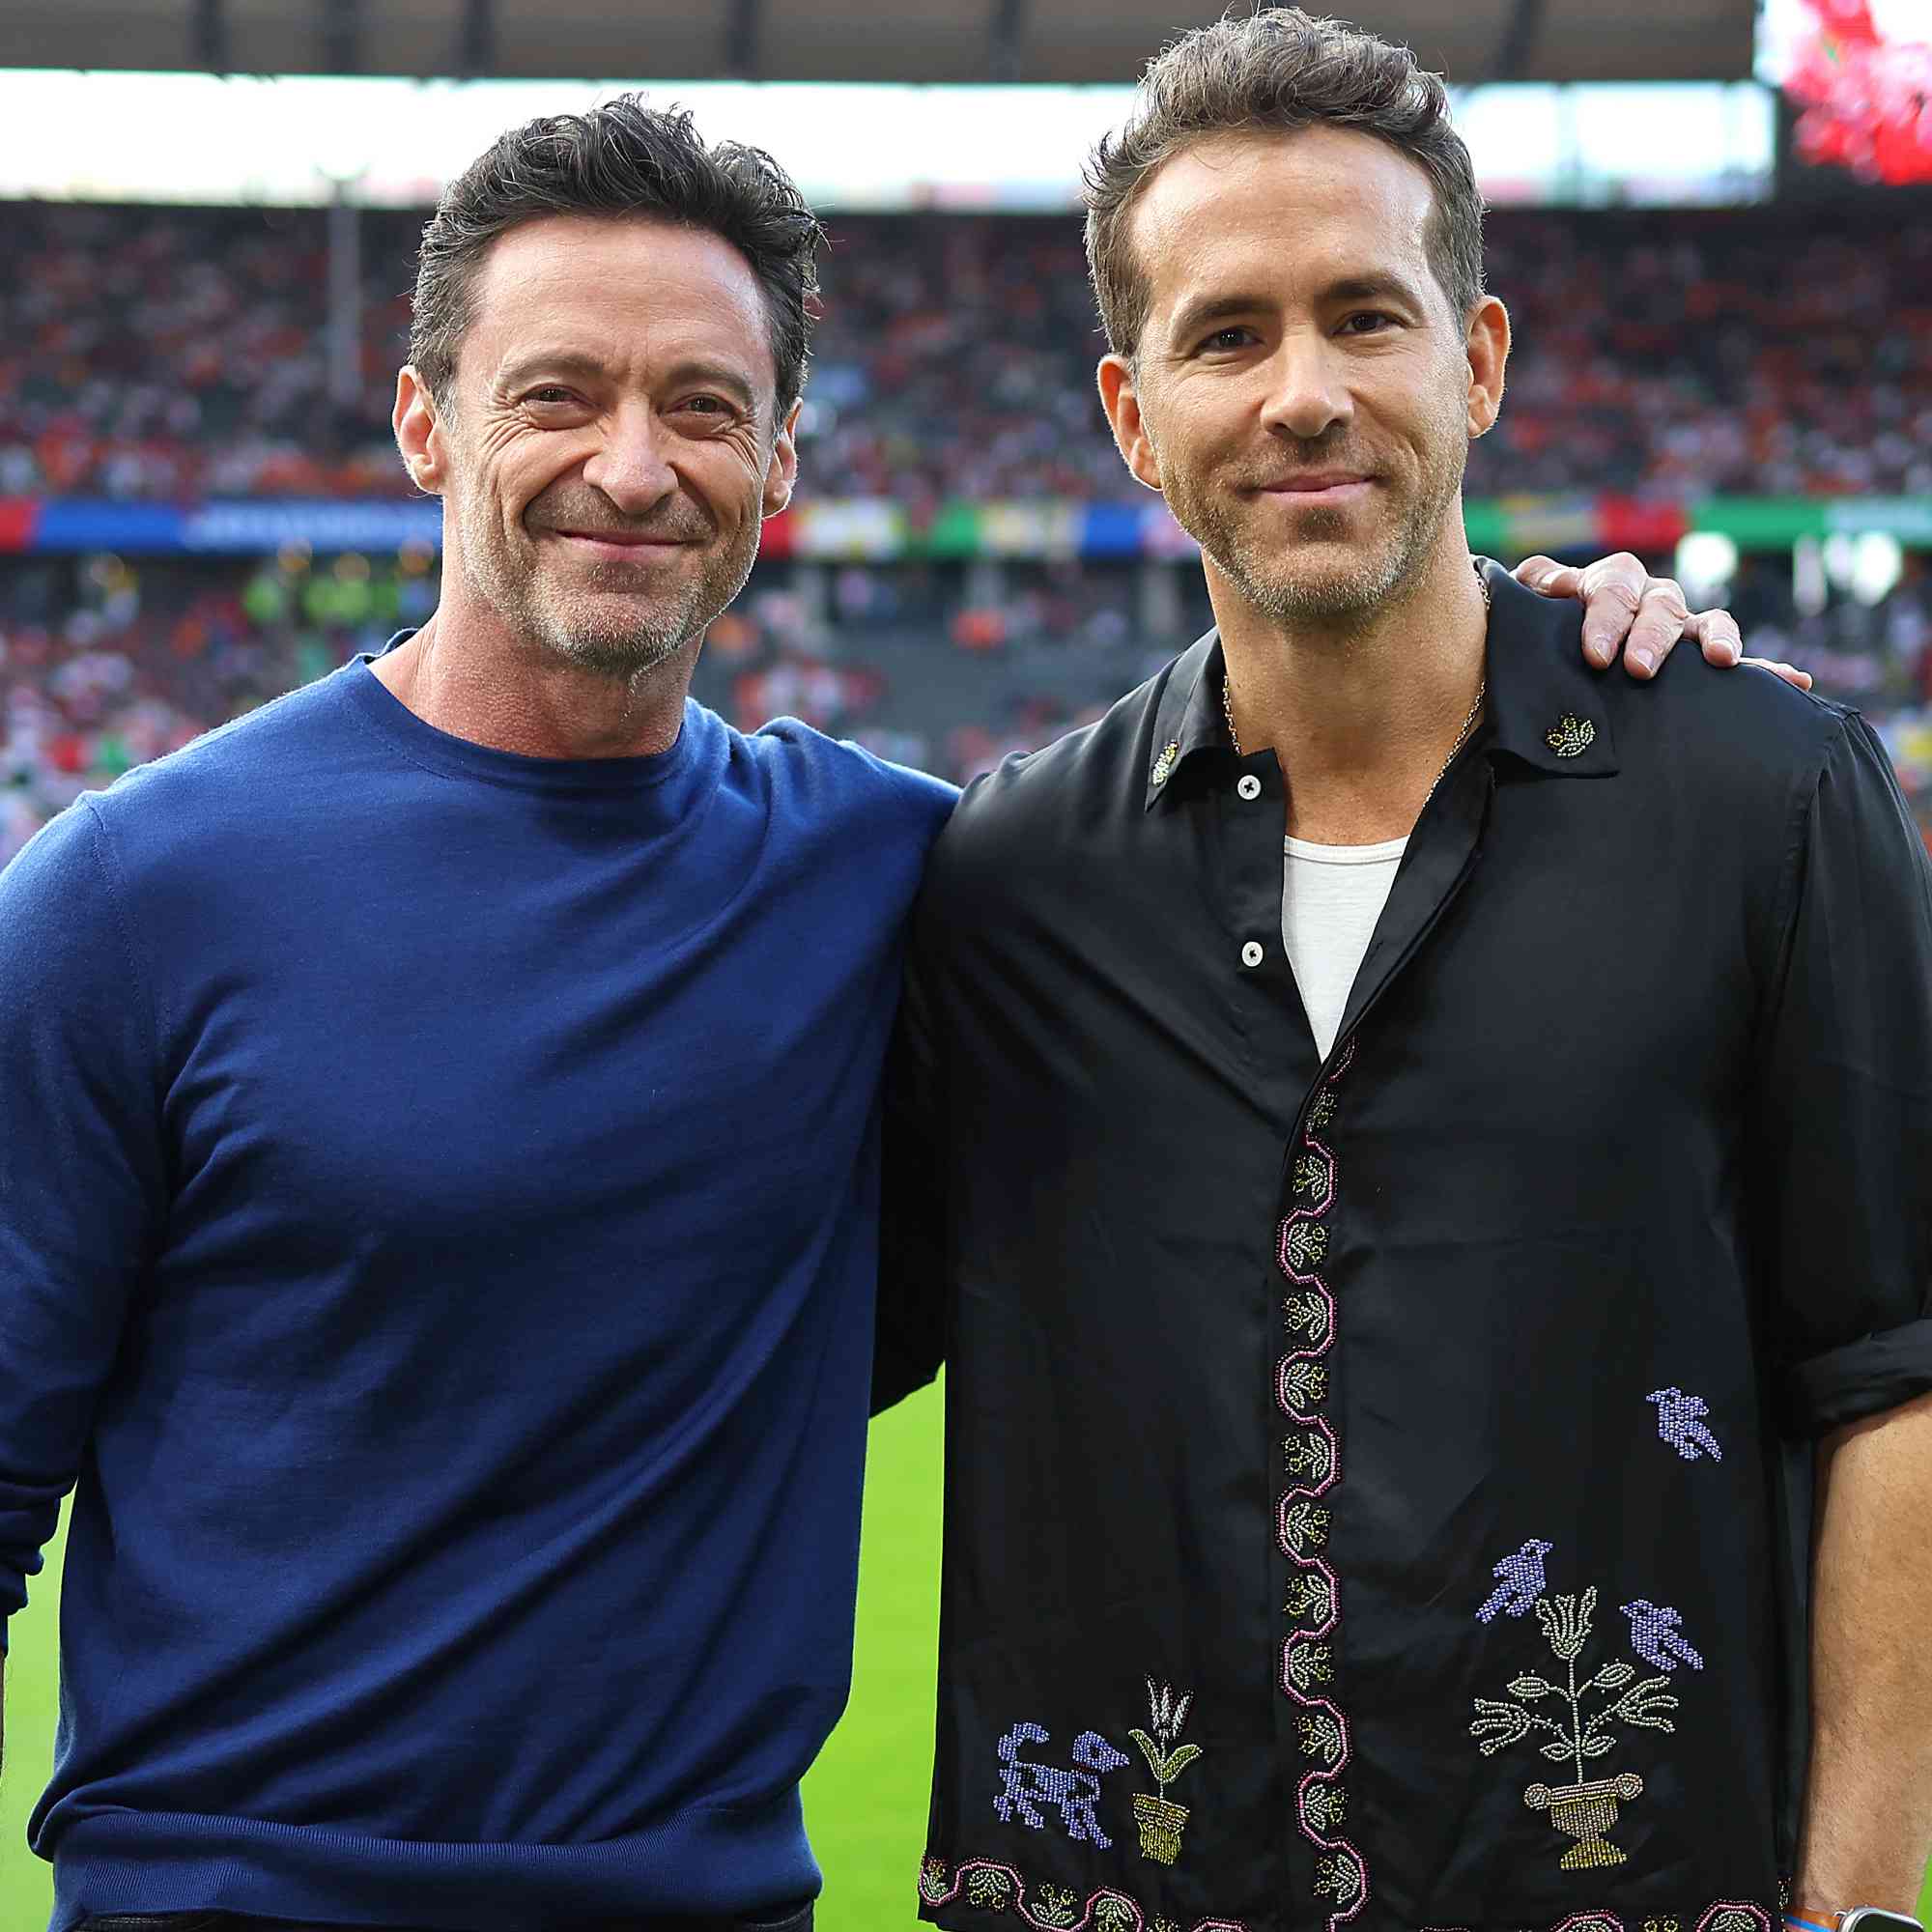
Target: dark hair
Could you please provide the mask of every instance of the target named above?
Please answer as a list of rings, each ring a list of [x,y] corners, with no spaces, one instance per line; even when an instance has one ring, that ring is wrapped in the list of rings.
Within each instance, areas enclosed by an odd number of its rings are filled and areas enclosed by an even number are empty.
[[[1129,216],[1141,189],[1166,161],[1198,140],[1229,131],[1295,131],[1324,124],[1377,136],[1420,165],[1431,180],[1435,204],[1427,238],[1432,269],[1459,318],[1465,318],[1483,294],[1482,223],[1484,205],[1466,147],[1452,126],[1441,77],[1418,68],[1411,52],[1339,21],[1316,17],[1293,6],[1269,9],[1193,30],[1165,48],[1145,70],[1128,121],[1095,147],[1085,167],[1086,244],[1091,276],[1109,345],[1118,355],[1134,355],[1150,303],[1149,286],[1131,246]]]
[[[542,116],[507,131],[447,186],[422,235],[410,340],[410,359],[439,404],[446,403],[460,344],[473,318],[474,288],[480,265],[497,239],[526,221],[555,214],[659,218],[717,234],[744,255],[760,284],[768,320],[781,416],[803,391],[811,321],[807,299],[817,292],[816,256],[825,235],[785,170],[764,151],[731,141],[707,149],[686,108],[649,108],[638,94],[626,94],[578,115]]]

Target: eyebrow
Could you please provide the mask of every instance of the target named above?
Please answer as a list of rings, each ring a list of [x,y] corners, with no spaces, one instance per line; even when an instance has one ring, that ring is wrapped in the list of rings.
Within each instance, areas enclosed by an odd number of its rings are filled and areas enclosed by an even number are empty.
[[[1234,316],[1248,315],[1275,306],[1273,298],[1251,292],[1234,292],[1223,295],[1202,298],[1185,305],[1176,318],[1172,330],[1176,340],[1191,339],[1210,324]],[[1318,298],[1323,303],[1391,300],[1415,310],[1423,306],[1419,293],[1404,278],[1389,272],[1345,276],[1325,285]]]
[[[540,376],[564,376],[601,380],[609,374],[605,364],[596,356],[582,351],[538,351],[518,357],[500,372],[497,381],[502,391],[510,392]],[[696,381],[725,390],[748,412],[754,411],[758,400],[750,381],[728,364],[710,357],[690,356],[672,363],[663,374],[662,380],[676,384]]]

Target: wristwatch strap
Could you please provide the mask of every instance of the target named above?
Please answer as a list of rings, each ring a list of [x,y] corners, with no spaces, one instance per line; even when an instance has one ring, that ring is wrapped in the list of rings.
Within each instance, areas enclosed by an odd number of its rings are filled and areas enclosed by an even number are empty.
[[[1925,1932],[1918,1918],[1880,1908],[1857,1907],[1824,1917],[1811,1913],[1787,1909],[1782,1917],[1786,1932],[1899,1932],[1899,1928],[1909,1928],[1911,1932]]]

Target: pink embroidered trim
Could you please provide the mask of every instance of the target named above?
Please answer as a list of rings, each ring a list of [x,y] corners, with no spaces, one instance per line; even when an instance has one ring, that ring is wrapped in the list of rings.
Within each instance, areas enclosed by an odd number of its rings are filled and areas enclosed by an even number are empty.
[[[1317,1367],[1333,1347],[1336,1314],[1333,1297],[1320,1271],[1328,1248],[1324,1219],[1335,1204],[1337,1164],[1334,1152],[1317,1137],[1313,1119],[1303,1131],[1303,1145],[1326,1169],[1320,1196],[1312,1205],[1294,1207],[1281,1223],[1277,1259],[1285,1277],[1320,1296],[1323,1313],[1320,1335],[1281,1358],[1277,1373],[1278,1403],[1285,1416],[1301,1428],[1315,1430],[1326,1442],[1325,1467],[1314,1484],[1292,1484],[1279,1498],[1277,1525],[1280,1548],[1293,1563],[1320,1579],[1320,1589],[1303,1605],[1319,1613],[1319,1623],[1298,1626],[1283,1643],[1281,1684],[1284,1692],[1311,1715],[1300,1719],[1305,1743],[1320,1761],[1298,1780],[1295,1816],[1302,1834],[1324,1855],[1318,1864],[1318,1889],[1335,1897],[1335,1910],[1326,1917],[1327,1932],[1333,1932],[1361,1914],[1370,1894],[1368,1868],[1358,1848],[1333,1829],[1342,1812],[1341,1779],[1351,1755],[1347,1718],[1336,1703],[1314,1688],[1327,1677],[1325,1656],[1320,1675],[1306,1667],[1304,1646],[1320,1646],[1340,1624],[1339,1585],[1333,1569],[1315,1552],[1326,1540],[1326,1515],[1318,1502],[1340,1478],[1340,1452],[1336,1432],[1311,1409],[1325,1392],[1325,1368]],[[1356,1052],[1352,1038],[1321,1090],[1328,1097],[1349,1068]]]
[[[1043,1917],[1027,1900],[1027,1882],[1015,1868],[996,1861],[968,1858],[952,1869],[950,1885],[946,1883],[944,1861],[929,1856],[922,1863],[919,1891],[923,1904],[936,1908],[952,1903],[966,1890],[968,1904],[994,1914],[1013,1910],[1022,1922],[1039,1932],[1148,1932],[1149,1921],[1133,1897],[1112,1887],[1102,1887],[1088,1898],[1078,1919],[1068,1916],[1076,1893],[1044,1887],[1040,1889],[1052,1895]],[[1245,1922],[1220,1918],[1198,1920],[1190,1932],[1250,1932]],[[984,1875],[989,1881],[983,1899],[974,1897],[970,1875]],[[1096,1916],[1097,1909],[1110,1900],[1117,1910],[1103,1918]]]
[[[1720,1900],[1709,1906],[1695,1921],[1694,1932],[1736,1932],[1737,1919],[1726,1920],[1724,1915],[1739,1915],[1761,1932],[1773,1932],[1774,1918],[1764,1908],[1751,1903]],[[1572,1914],[1552,1928],[1550,1932],[1626,1932],[1626,1921],[1615,1915],[1605,1911],[1584,1911]],[[1425,1927],[1422,1932],[1466,1932],[1465,1928]],[[1659,1915],[1647,1916],[1646,1922],[1655,1922]]]

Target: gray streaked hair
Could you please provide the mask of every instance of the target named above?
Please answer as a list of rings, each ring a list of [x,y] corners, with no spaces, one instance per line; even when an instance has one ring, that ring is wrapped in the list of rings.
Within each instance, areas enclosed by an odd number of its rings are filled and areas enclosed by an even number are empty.
[[[473,317],[475,285],[482,262],[497,239],[524,222],[554,215],[660,219],[718,235],[744,255],[760,285],[776,373],[780,417],[796,402],[805,382],[822,228],[786,172],[763,150],[729,141],[707,148],[685,108],[650,108],[638,94],[626,94],[579,115],[541,116],[504,133],[447,187],[423,233],[412,309],[409,357],[439,405],[447,406],[459,349]]]

